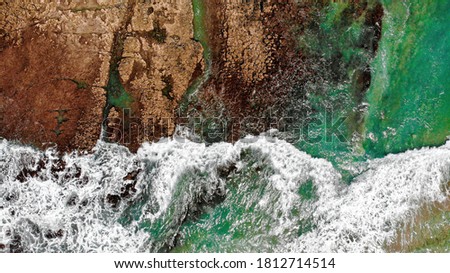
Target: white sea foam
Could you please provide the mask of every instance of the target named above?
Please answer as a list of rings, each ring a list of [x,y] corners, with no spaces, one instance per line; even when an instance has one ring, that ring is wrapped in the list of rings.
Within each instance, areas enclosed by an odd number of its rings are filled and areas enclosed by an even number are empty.
[[[123,252],[152,250],[153,235],[141,227],[144,222],[151,223],[171,213],[171,217],[177,217],[162,226],[171,232],[168,236],[173,237],[180,223],[193,205],[194,198],[204,194],[212,196],[218,189],[225,192],[226,180],[218,175],[218,168],[234,164],[239,168],[242,164],[239,154],[245,149],[257,150],[268,158],[274,171],[269,180],[281,197],[277,207],[281,214],[277,225],[269,233],[282,237],[284,231],[293,227],[299,223],[289,217],[289,211],[297,205],[300,197],[297,192],[300,184],[312,180],[317,190],[317,199],[310,204],[309,211],[302,211],[311,215],[316,228],[295,239],[283,240],[274,249],[284,251],[322,252],[326,251],[375,252],[383,251],[383,244],[394,237],[397,225],[412,215],[423,203],[444,201],[450,194],[441,187],[450,180],[450,142],[440,148],[426,148],[367,162],[366,170],[349,186],[341,182],[341,176],[325,159],[315,159],[282,140],[266,137],[248,137],[234,144],[220,143],[208,146],[183,139],[164,139],[157,143],[145,143],[134,155],[121,146],[99,142],[91,154],[67,154],[60,161],[54,150],[40,151],[5,140],[0,141],[0,243],[17,249],[32,252]],[[178,200],[173,200],[177,187],[185,173],[193,170],[209,175],[204,181],[189,181],[192,185],[183,186]],[[108,196],[120,196],[132,182],[136,192],[121,197],[119,203],[108,202]],[[265,196],[258,204],[262,210],[270,201],[270,196]],[[128,180],[123,178],[134,171],[136,177]],[[25,182],[19,182],[22,171]]]
[[[445,201],[449,198],[450,193],[444,186],[450,179],[450,142],[439,148],[426,148],[388,156],[384,158],[370,161],[367,170],[356,178],[354,182],[343,192],[337,195],[331,190],[322,191],[315,213],[318,228],[309,233],[290,245],[288,249],[292,250],[310,252],[382,252],[384,244],[394,239],[396,230],[401,222],[409,221],[422,205]]]

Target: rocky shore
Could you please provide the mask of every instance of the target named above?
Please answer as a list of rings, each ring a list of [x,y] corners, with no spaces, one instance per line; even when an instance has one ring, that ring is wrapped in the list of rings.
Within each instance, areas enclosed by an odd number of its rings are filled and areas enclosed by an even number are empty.
[[[247,134],[257,134],[272,128],[289,131],[296,124],[285,117],[301,117],[317,110],[308,101],[307,94],[309,85],[338,84],[351,81],[355,82],[350,93],[360,100],[370,84],[369,62],[375,52],[381,31],[382,6],[365,1],[351,1],[340,15],[336,31],[363,20],[366,25],[365,43],[354,46],[369,54],[362,60],[342,66],[344,50],[327,38],[318,25],[330,2],[304,1],[209,1],[195,6],[191,0],[165,1],[147,1],[93,0],[89,1],[28,1],[22,4],[15,1],[1,1],[0,6],[0,55],[2,62],[0,69],[1,122],[0,136],[44,148],[55,144],[63,151],[91,149],[99,139],[120,143],[135,151],[143,142],[156,140],[173,134],[177,124],[189,127],[207,141],[235,141]],[[305,48],[303,42],[313,43],[312,39],[321,39],[330,43],[331,56],[326,59],[324,45],[318,44],[311,50]],[[326,98],[329,91],[318,89],[311,92]],[[195,19],[204,29],[195,30]],[[203,31],[204,41],[199,38],[199,31]],[[186,98],[188,89],[194,94]],[[360,123],[362,117],[354,117]],[[200,118],[200,124],[192,124]]]

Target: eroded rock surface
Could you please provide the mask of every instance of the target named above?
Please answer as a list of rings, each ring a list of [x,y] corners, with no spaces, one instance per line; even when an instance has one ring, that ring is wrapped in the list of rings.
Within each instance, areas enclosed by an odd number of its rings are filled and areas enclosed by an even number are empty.
[[[198,117],[203,120],[201,128],[194,126],[195,132],[208,141],[235,141],[248,134],[256,134],[275,128],[295,134],[317,117],[313,114],[324,112],[323,105],[327,105],[350,117],[348,127],[349,135],[358,130],[357,126],[362,123],[359,113],[353,113],[352,107],[357,109],[362,102],[366,91],[370,84],[370,62],[375,54],[381,33],[382,5],[376,1],[351,1],[344,3],[333,3],[333,1],[209,1],[206,7],[208,22],[206,26],[211,47],[211,75],[198,94],[198,98],[191,103],[186,115]],[[342,85],[346,87],[341,96],[355,104],[354,106],[342,98],[334,101],[336,89],[343,89]]]
[[[306,4],[300,4],[295,1],[210,1],[206,8],[208,21],[207,29],[212,55],[211,76],[205,84],[198,96],[200,98],[192,104],[188,115],[201,117],[204,121],[200,133],[208,140],[208,135],[212,131],[221,136],[210,141],[221,140],[235,141],[249,133],[256,134],[278,126],[271,123],[283,115],[282,110],[289,100],[287,96],[289,88],[283,87],[295,84],[303,70],[299,61],[302,56],[296,49],[295,27],[303,24],[308,21],[312,9],[317,9],[318,5]],[[208,126],[211,122],[216,123],[220,118],[220,124],[211,130]],[[298,70],[293,74],[292,69]]]
[[[107,0],[101,1],[30,1],[24,4],[17,1],[0,1],[0,75],[1,117],[0,136],[10,139],[15,139],[41,147],[57,144],[61,150],[81,149],[89,151],[100,137],[103,118],[110,117],[104,124],[112,126],[105,138],[134,148],[146,140],[152,140],[163,134],[168,135],[174,131],[174,111],[182,95],[189,85],[195,68],[202,65],[202,48],[193,38],[193,12],[191,2],[187,0],[177,1],[133,1]],[[139,123],[140,126],[131,130],[130,123]],[[155,123],[158,130],[150,128]]]
[[[151,141],[172,135],[177,124],[193,126],[196,133],[209,142],[220,141],[234,141],[248,134],[258,134],[272,128],[284,129],[299,121],[301,126],[307,126],[312,114],[325,111],[314,103],[319,100],[349,113],[348,132],[358,131],[363,115],[352,110],[359,107],[370,84],[370,61],[376,51],[381,33],[382,6],[376,1],[351,1],[347,3],[334,3],[326,1],[228,1],[216,0],[201,2],[188,0],[164,1],[98,1],[45,1],[45,3],[19,4],[15,1],[3,1],[0,7],[0,55],[3,63],[0,69],[1,112],[2,116],[0,136],[44,147],[56,143],[63,150],[90,149],[99,138],[128,146],[133,152],[145,141]],[[342,91],[345,98],[332,101],[327,99],[342,96],[330,94],[341,86],[348,88]],[[101,127],[106,129],[100,137]],[[345,37],[354,32],[354,37]]]
[[[121,83],[127,94],[124,101],[115,103],[113,98],[111,105],[116,113],[110,114],[109,137],[113,140],[127,145],[134,150],[138,148],[142,142],[153,140],[171,135],[175,128],[175,111],[184,93],[190,85],[195,73],[196,67],[203,67],[202,50],[201,45],[193,39],[194,33],[192,22],[194,17],[191,1],[185,0],[181,1],[158,1],[151,3],[134,3],[130,8],[130,20],[123,28],[122,40],[123,48],[117,63],[117,68]]]
[[[1,113],[2,119],[0,129],[0,135],[9,139],[17,139],[41,148],[56,143],[61,150],[92,148],[99,136],[103,108],[105,104],[105,92],[103,88],[108,80],[108,67],[113,34],[119,26],[123,15],[123,9],[115,1],[99,4],[89,2],[83,5],[68,1],[57,4],[55,0],[44,3],[37,1],[3,1],[0,5],[0,28],[2,33],[0,55],[2,62],[0,67]]]

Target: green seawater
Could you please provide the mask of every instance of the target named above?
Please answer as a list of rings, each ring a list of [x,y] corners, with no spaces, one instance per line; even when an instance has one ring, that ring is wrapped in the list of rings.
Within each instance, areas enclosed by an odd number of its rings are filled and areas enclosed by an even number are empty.
[[[319,77],[307,84],[305,100],[311,110],[308,121],[303,124],[303,138],[295,145],[300,149],[316,157],[326,158],[339,168],[344,176],[344,180],[351,181],[352,175],[346,168],[350,163],[416,148],[442,145],[450,134],[450,24],[449,16],[450,1],[437,1],[382,1],[384,13],[382,24],[382,34],[376,54],[372,55],[370,51],[361,47],[368,38],[367,32],[371,31],[364,23],[365,13],[379,2],[368,1],[369,8],[358,17],[350,19],[345,16],[350,4],[345,2],[331,3],[317,17],[318,25],[306,30],[304,35],[298,36],[298,46],[309,58],[322,58],[332,69],[319,65],[318,73]],[[368,90],[362,93],[356,82],[361,72],[370,68],[371,81]]]
[[[194,15],[193,23],[194,27],[194,36],[195,40],[199,42],[202,46],[204,51],[203,54],[208,67],[210,63],[211,50],[208,43],[208,38],[206,22],[206,2],[201,0],[192,0],[193,9]]]
[[[367,100],[370,106],[365,121],[366,135],[370,135],[364,142],[364,147],[367,153],[378,157],[390,153],[396,153],[415,148],[439,145],[443,144],[450,133],[450,24],[449,16],[450,6],[449,0],[427,1],[416,1],[384,1],[385,13],[383,21],[383,33],[379,51],[372,65],[373,73],[373,81],[367,96]]]
[[[301,123],[300,139],[295,145],[300,149],[315,157],[325,158],[333,163],[342,173],[346,182],[351,182],[353,175],[347,168],[349,163],[362,161],[367,158],[361,143],[363,128],[365,86],[360,83],[369,69],[375,53],[373,47],[374,31],[372,26],[367,25],[366,18],[377,7],[378,1],[369,1],[367,9],[357,16],[349,15],[355,13],[354,5],[344,2],[337,3],[333,2],[326,6],[318,13],[313,15],[315,24],[306,27],[305,31],[297,37],[298,50],[306,56],[315,74],[298,92],[304,95],[300,102],[294,102],[297,104],[304,103],[308,109],[304,119],[298,119]]]
[[[315,198],[313,191],[312,181],[305,184],[298,189],[299,196],[306,196],[305,200],[298,199],[292,210],[286,212],[279,209],[283,200],[280,191],[276,190],[269,179],[274,173],[267,157],[263,156],[257,151],[248,149],[241,152],[241,158],[246,164],[241,170],[227,179],[227,193],[225,199],[220,203],[204,207],[201,214],[186,221],[179,230],[179,238],[176,246],[171,252],[268,252],[275,251],[277,246],[310,231],[313,225],[308,218],[300,217],[300,209],[306,210],[310,201]],[[279,225],[281,219],[286,224],[279,231],[274,232],[275,227]]]
[[[116,107],[122,109],[130,108],[133,100],[131,96],[125,89],[120,80],[120,76],[117,68],[111,71],[110,74],[107,87],[106,86],[107,94],[107,102],[110,107]]]

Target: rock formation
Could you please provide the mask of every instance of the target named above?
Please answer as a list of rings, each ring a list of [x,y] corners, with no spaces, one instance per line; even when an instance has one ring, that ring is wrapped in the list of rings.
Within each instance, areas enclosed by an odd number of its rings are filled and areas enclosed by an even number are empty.
[[[135,151],[143,141],[151,141],[172,135],[177,124],[190,127],[207,141],[234,141],[249,133],[256,134],[275,128],[294,131],[286,127],[295,125],[285,117],[294,117],[300,121],[303,114],[316,111],[306,97],[308,92],[326,98],[328,90],[321,90],[327,85],[354,81],[351,93],[360,102],[370,83],[368,64],[376,48],[381,31],[364,32],[364,43],[348,46],[368,52],[362,61],[345,63],[342,47],[331,34],[324,34],[318,25],[330,2],[261,0],[253,1],[229,1],[215,0],[206,2],[185,0],[167,1],[103,0],[99,1],[28,1],[24,3],[7,0],[0,3],[0,55],[3,63],[0,68],[1,116],[0,136],[10,139],[15,139],[41,147],[57,144],[60,150],[90,150],[99,138],[125,145]],[[334,26],[336,33],[343,32],[354,22],[365,21],[368,29],[380,28],[382,12],[366,1],[351,1],[338,16],[342,16]],[[314,44],[315,38],[329,44],[328,48],[320,43],[310,50],[303,43]],[[332,50],[331,57],[322,57],[327,50]],[[199,38],[201,30],[205,32],[204,42]],[[361,118],[355,114],[354,120],[361,122]],[[200,125],[192,125],[199,117]],[[320,88],[311,90],[313,83]],[[195,4],[203,6],[194,11]],[[194,89],[194,95],[185,95]],[[354,79],[348,78],[351,73]]]
[[[42,148],[57,144],[60,150],[90,150],[100,137],[103,118],[110,117],[103,123],[119,130],[106,135],[107,139],[135,147],[146,140],[153,140],[158,134],[130,131],[128,116],[138,120],[139,124],[155,125],[168,136],[174,131],[174,111],[180,98],[189,85],[195,69],[202,66],[202,47],[193,39],[193,9],[190,1],[129,1],[111,0],[105,1],[29,1],[22,3],[15,1],[0,1],[0,57],[2,61],[0,68],[1,123],[0,136],[10,139],[16,139]],[[124,94],[118,94],[119,86],[124,88]]]

